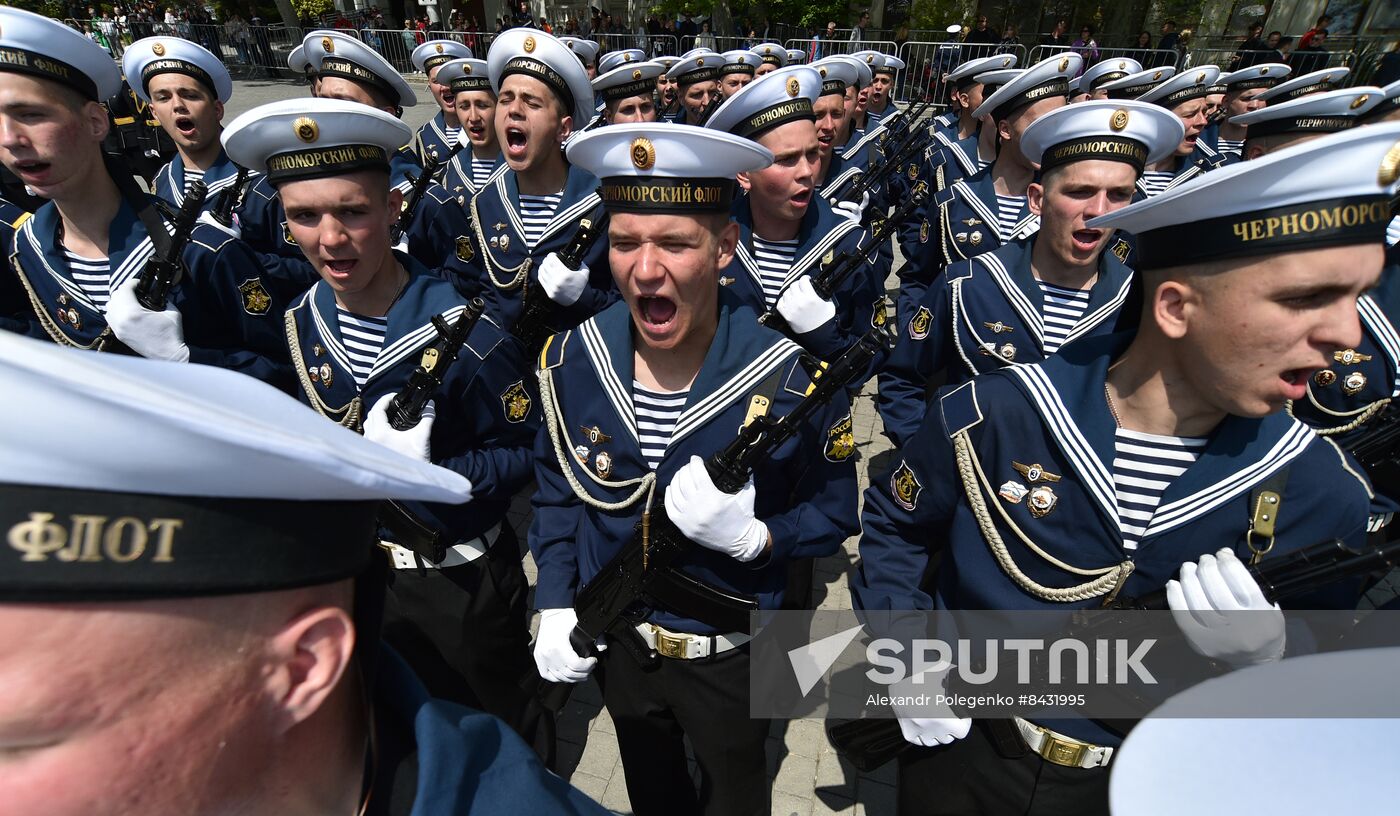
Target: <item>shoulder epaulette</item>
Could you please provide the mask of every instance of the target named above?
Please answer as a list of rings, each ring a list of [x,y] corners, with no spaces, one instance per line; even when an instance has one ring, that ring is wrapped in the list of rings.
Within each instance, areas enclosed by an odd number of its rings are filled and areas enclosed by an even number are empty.
[[[970,381],[940,397],[940,404],[945,426],[951,436],[981,423],[983,419],[977,400],[975,390],[975,381]]]
[[[562,364],[567,344],[574,330],[570,330],[554,334],[547,338],[540,354],[538,363],[540,370],[547,370],[555,368]]]

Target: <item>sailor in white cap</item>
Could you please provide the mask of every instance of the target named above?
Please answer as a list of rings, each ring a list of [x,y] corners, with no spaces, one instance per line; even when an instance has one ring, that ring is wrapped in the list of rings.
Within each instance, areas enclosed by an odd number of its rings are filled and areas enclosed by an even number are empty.
[[[1229,158],[1217,152],[1200,138],[1209,123],[1206,115],[1207,97],[1219,74],[1219,68],[1211,64],[1197,68],[1190,68],[1159,83],[1137,98],[1142,101],[1154,103],[1174,112],[1183,121],[1185,136],[1174,154],[1150,166],[1138,181],[1139,196],[1144,198],[1154,196],[1228,163]]]
[[[0,378],[8,387],[0,415],[0,456],[6,464],[0,491],[0,524],[9,542],[0,557],[0,634],[7,648],[0,674],[6,749],[28,757],[5,768],[6,808],[63,816],[113,809],[165,816],[184,813],[499,813],[503,801],[534,814],[604,813],[545,769],[516,735],[491,716],[436,699],[396,654],[381,645],[379,609],[384,597],[383,553],[376,545],[377,512],[384,500],[460,503],[472,495],[472,483],[457,473],[398,454],[326,422],[277,390],[229,371],[113,356],[96,357],[0,333]],[[432,785],[413,784],[421,768],[434,768]],[[67,724],[55,732],[56,711]]]
[[[625,64],[640,62],[647,60],[644,50],[636,48],[627,48],[608,52],[599,59],[597,65],[597,72],[598,76],[612,71]]]
[[[985,169],[934,192],[933,203],[928,207],[928,247],[919,260],[920,274],[929,281],[943,266],[978,255],[1035,233],[1040,218],[1030,210],[1027,192],[1037,170],[1018,147],[1021,134],[1042,115],[1065,105],[1069,78],[1077,74],[1082,61],[1078,54],[1058,54],[1025,70],[998,87],[973,113],[975,118],[990,117],[982,127],[992,129],[1000,139],[995,161]]]
[[[1335,89],[1350,73],[1350,68],[1343,66],[1323,69],[1298,76],[1274,86],[1260,94],[1258,98],[1267,104],[1277,104],[1297,99],[1309,95]]]
[[[823,192],[833,167],[839,167],[839,154],[849,135],[848,113],[854,102],[861,64],[850,58],[838,55],[817,60],[809,66],[818,71],[821,81],[821,90],[813,104],[819,153],[821,162],[816,178],[817,189]]]
[[[1356,126],[1368,112],[1383,99],[1383,90],[1373,86],[1361,86],[1311,94],[1291,101],[1269,105],[1233,118],[1232,122],[1248,128],[1242,154],[1245,160],[1254,160],[1289,146],[1327,134],[1339,132]]]
[[[624,64],[600,76],[592,82],[594,90],[602,96],[605,105],[603,116],[606,124],[615,124],[635,122],[656,122],[658,117],[655,96],[657,78],[666,72],[660,63],[652,61],[641,61]]]
[[[5,276],[17,275],[28,298],[0,305],[6,316],[24,322],[27,333],[66,346],[115,351],[121,348],[145,357],[234,368],[288,389],[291,373],[280,339],[280,315],[291,295],[263,277],[258,260],[248,247],[207,224],[197,223],[172,240],[170,221],[155,204],[160,200],[140,190],[127,167],[105,161],[101,144],[109,129],[108,113],[100,104],[121,86],[118,68],[104,48],[56,20],[9,7],[0,7],[0,133],[0,161],[37,195],[49,200],[18,228]],[[160,293],[156,277],[162,260],[184,270],[163,299],[147,294],[144,306],[136,291]]]
[[[703,126],[705,117],[719,98],[719,71],[726,61],[722,55],[709,50],[698,50],[690,56],[684,58],[669,69],[667,75],[676,82],[677,96],[680,106],[669,122]]]
[[[1172,153],[1184,129],[1178,118],[1158,106],[1134,101],[1095,100],[1054,110],[1037,119],[1020,137],[1020,150],[1041,172],[1028,189],[1030,210],[1041,218],[1036,233],[942,270],[931,282],[914,278],[902,282],[898,312],[902,324],[897,348],[880,377],[878,404],[887,436],[901,447],[914,435],[923,419],[928,386],[934,382],[956,385],[984,372],[1006,366],[1041,360],[1074,340],[1115,330],[1116,319],[1128,296],[1132,274],[1129,241],[1109,230],[1087,228],[1086,221],[1129,205],[1137,178],[1147,163]]]
[[[749,49],[738,49],[725,52],[722,55],[725,61],[719,72],[719,93],[726,100],[755,79],[757,67],[760,63],[760,58]]]
[[[460,256],[461,239],[470,231],[461,201],[433,179],[438,175],[436,167],[423,168],[411,138],[391,158],[392,182],[409,203],[399,221],[398,230],[412,255],[433,269],[458,266],[468,260]],[[317,97],[357,102],[400,117],[403,107],[416,104],[416,96],[403,77],[384,57],[356,38],[339,32],[316,37],[308,36],[303,42],[305,52],[318,74]],[[264,176],[250,187],[239,212],[243,238],[261,252],[292,259],[304,268],[301,251],[292,237],[275,187]]]
[[[1371,498],[1369,485],[1337,447],[1279,409],[1305,396],[1308,380],[1362,340],[1356,300],[1381,279],[1383,231],[1396,181],[1400,124],[1350,130],[1204,175],[1194,182],[1089,221],[1087,227],[1135,234],[1144,296],[1137,331],[1078,340],[1041,362],[1008,367],[940,392],[889,479],[875,479],[865,497],[861,562],[852,590],[862,609],[1062,609],[1098,607],[1110,595],[1137,597],[1166,587],[1169,606],[1181,614],[1184,636],[1199,654],[1235,667],[1276,660],[1293,644],[1282,617],[1243,565],[1264,549],[1257,527],[1272,523],[1272,558],[1327,539],[1364,547]],[[907,740],[922,745],[901,757],[899,798],[909,813],[1105,813],[1109,774],[1123,736],[1090,718],[982,720],[905,709],[900,724]],[[933,542],[943,559],[931,592],[920,586]],[[1231,626],[1226,609],[1255,610],[1260,626]],[[1345,592],[1306,602],[1353,608],[1358,597]],[[1265,520],[1261,490],[1275,495]],[[1005,550],[1006,530],[1014,530],[1020,543]],[[982,524],[988,512],[1011,526]]]
[[[532,688],[521,683],[531,670],[523,596],[527,587],[509,523],[503,523],[510,496],[531,478],[528,453],[539,425],[538,398],[527,371],[523,347],[488,319],[477,320],[456,357],[433,372],[440,384],[419,416],[404,420],[389,409],[429,351],[445,340],[433,326],[435,316],[454,324],[469,307],[453,283],[391,245],[390,230],[401,208],[402,194],[389,185],[390,156],[410,137],[409,127],[391,115],[358,103],[322,99],[273,103],[246,112],[231,125],[224,139],[231,154],[267,173],[285,205],[292,234],[321,279],[288,310],[287,342],[298,379],[300,399],[321,415],[404,454],[452,468],[473,480],[473,500],[466,505],[406,504],[385,517],[386,547],[392,567],[386,636],[436,695],[478,707],[505,719],[546,757],[552,750],[553,733],[536,733],[539,710],[530,711]]]
[[[411,58],[414,68],[427,76],[428,91],[439,108],[438,114],[418,129],[414,143],[420,164],[427,165],[430,159],[438,163],[438,171],[435,175],[436,180],[442,180],[448,155],[460,139],[460,125],[454,109],[455,95],[446,83],[438,81],[437,73],[442,65],[452,60],[474,57],[471,49],[461,42],[449,39],[427,40],[413,50]]]
[[[883,54],[877,64],[872,64],[873,76],[869,100],[866,107],[867,131],[876,123],[892,125],[895,117],[903,112],[894,100],[898,71],[905,69],[905,63],[895,55]]]
[[[759,77],[785,66],[787,62],[787,49],[781,44],[774,42],[767,42],[753,47],[751,51],[759,57],[760,63],[756,72]]]
[[[562,42],[537,29],[513,28],[496,37],[486,58],[490,77],[497,94],[495,126],[506,168],[468,202],[472,230],[459,253],[467,258],[466,271],[459,285],[486,300],[487,312],[498,324],[535,343],[553,330],[570,327],[603,308],[616,297],[606,260],[606,241],[598,240],[572,268],[558,257],[586,221],[596,224],[601,206],[596,192],[598,180],[567,161],[561,145],[592,118],[594,93],[581,63]]]
[[[1137,60],[1124,57],[1109,57],[1087,68],[1078,78],[1078,84],[1071,96],[1071,102],[1075,103],[1092,99],[1108,99],[1108,93],[1104,86],[1133,74],[1141,72],[1143,68]]]
[[[867,116],[867,112],[873,91],[875,69],[882,65],[885,55],[877,51],[869,50],[863,50],[850,54],[850,56],[865,65],[871,76],[870,81],[863,84],[858,94],[853,112],[852,125],[852,142],[859,141],[874,125]]]
[[[466,143],[447,165],[442,184],[453,194],[467,200],[485,186],[496,172],[504,166],[495,127],[496,96],[490,81],[487,62],[477,59],[461,59],[447,62],[438,68],[437,79],[454,94],[454,113]]]
[[[599,74],[598,57],[602,46],[597,42],[589,39],[571,36],[558,37],[558,41],[567,47],[569,51],[575,55],[586,70],[587,79],[591,82]]]
[[[943,77],[943,81],[951,86],[949,97],[951,110],[933,119],[933,134],[946,134],[951,141],[959,141],[977,135],[979,122],[971,115],[984,99],[983,87],[977,76],[988,71],[1014,69],[1017,63],[1016,54],[1005,54],[973,59],[963,62]]]
[[[1362,122],[1366,124],[1374,124],[1387,121],[1400,121],[1400,79],[1385,86],[1381,90],[1382,99],[1362,117]]]
[[[786,49],[786,65],[799,65],[808,63],[808,56],[807,52],[800,49]]]
[[[341,33],[333,29],[316,29],[304,35],[302,42],[298,44],[289,52],[288,61],[288,67],[295,75],[304,77],[308,82],[312,96],[316,96],[318,81],[318,76],[309,56],[305,45],[307,41],[313,41],[317,38],[327,35]]]
[[[123,71],[136,95],[150,106],[151,112],[177,147],[178,154],[156,174],[153,192],[178,207],[183,204],[184,195],[194,180],[202,180],[208,189],[204,204],[206,210],[214,208],[227,188],[235,203],[240,191],[232,189],[238,179],[238,169],[224,153],[219,139],[224,108],[232,93],[232,81],[221,60],[197,44],[177,37],[151,37],[134,42],[123,51]]]
[[[773,417],[788,416],[807,388],[800,346],[756,322],[754,312],[717,281],[736,249],[740,228],[728,219],[737,176],[765,168],[773,154],[751,140],[712,130],[656,123],[612,125],[582,135],[569,146],[569,159],[601,179],[608,208],[612,266],[623,300],[546,344],[540,358],[540,385],[550,430],[537,444],[535,510],[529,541],[539,572],[534,603],[542,610],[534,657],[543,677],[579,683],[595,668],[615,728],[631,806],[636,813],[767,813],[771,804],[764,749],[770,722],[750,717],[750,659],[746,624],[732,614],[694,618],[658,594],[642,620],[615,623],[602,653],[580,657],[569,640],[583,617],[573,608],[580,591],[601,577],[601,568],[632,542],[645,513],[664,505],[668,517],[689,541],[680,578],[753,600],[761,610],[780,607],[788,560],[833,554],[855,526],[855,471],[847,434],[849,405],[844,388],[815,409],[801,431],[823,444],[783,446],[757,463],[748,486],[731,495],[716,488],[702,460],[731,443],[759,396]],[[691,423],[681,405],[705,406],[703,421]],[[699,767],[699,792],[687,765],[687,742]]]
[[[861,242],[868,237],[858,221],[815,194],[816,175],[821,163],[812,102],[821,94],[822,77],[814,66],[791,66],[769,73],[724,102],[707,123],[707,127],[751,139],[775,154],[772,166],[738,175],[738,182],[746,193],[735,200],[730,214],[741,230],[734,261],[725,269],[722,279],[733,293],[759,313],[775,309],[784,320],[789,336],[820,359],[832,359],[848,348],[873,325],[876,306],[883,324],[885,271],[867,261],[826,300],[813,289],[814,276],[840,258],[862,256]]]
[[[917,177],[934,180],[930,182],[935,190],[945,189],[959,179],[977,174],[995,161],[998,151],[999,137],[994,123],[989,123],[990,114],[978,120],[972,116],[984,100],[1004,84],[1020,76],[1023,69],[1005,68],[981,72],[974,77],[966,97],[970,107],[960,109],[960,120],[963,113],[976,124],[970,136],[958,139],[946,132],[935,132],[932,144]],[[998,58],[1002,62],[1006,61],[1006,55]]]
[[[1291,71],[1290,66],[1280,63],[1261,63],[1222,75],[1216,81],[1227,89],[1222,103],[1224,119],[1220,123],[1216,132],[1215,147],[1217,152],[1242,156],[1247,127],[1232,119],[1265,106],[1265,102],[1258,100],[1259,95],[1288,76]]]
[[[678,56],[662,55],[652,59],[663,67],[663,72],[656,79],[656,94],[659,120],[672,121],[681,109],[680,105],[677,82],[669,75],[670,69],[681,60]]]

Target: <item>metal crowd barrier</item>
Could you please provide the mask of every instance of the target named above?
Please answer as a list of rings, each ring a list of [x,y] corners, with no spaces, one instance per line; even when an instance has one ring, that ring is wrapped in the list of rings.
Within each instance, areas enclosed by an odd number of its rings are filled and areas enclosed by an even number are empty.
[[[872,40],[852,41],[837,39],[803,38],[801,39],[790,39],[785,42],[785,48],[802,50],[809,55],[809,60],[839,54],[848,54],[864,50],[875,50],[883,53],[898,54],[899,46],[891,40]]]
[[[1269,52],[1245,52],[1240,59],[1236,60],[1237,48],[1197,48],[1188,51],[1183,61],[1183,68],[1214,64],[1228,71],[1258,63],[1278,61],[1277,53]],[[1321,52],[1295,52],[1287,62],[1294,66],[1295,75],[1328,68],[1344,66],[1355,69],[1358,65],[1357,54],[1352,51],[1325,51]],[[1343,81],[1343,85],[1355,85],[1360,75],[1353,75]],[[1253,56],[1253,61],[1245,61]]]
[[[1171,66],[1178,66],[1181,54],[1172,49],[1147,49],[1127,47],[1099,47],[1095,56],[1086,48],[1077,48],[1066,46],[1037,45],[1030,51],[1028,64],[1032,65],[1059,53],[1076,52],[1085,58],[1085,69],[1099,62],[1116,58],[1131,58],[1142,64],[1144,68]]]
[[[899,55],[906,65],[906,69],[898,78],[895,98],[901,102],[920,101],[931,97],[941,104],[946,104],[949,90],[943,80],[944,75],[968,60],[1003,54],[1017,56],[1017,68],[1026,65],[1026,49],[1023,45],[968,44],[951,39],[943,41],[908,41],[900,48]]]
[[[602,48],[599,55],[614,51],[635,48],[639,48],[646,52],[649,57],[668,55],[680,55],[679,42],[677,36],[669,35],[607,34],[593,34],[590,38],[599,43]]]

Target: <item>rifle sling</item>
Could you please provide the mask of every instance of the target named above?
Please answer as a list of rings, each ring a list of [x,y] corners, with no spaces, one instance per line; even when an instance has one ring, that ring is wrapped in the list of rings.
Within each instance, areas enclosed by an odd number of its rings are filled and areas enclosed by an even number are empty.
[[[141,191],[130,174],[119,165],[110,154],[104,152],[103,157],[109,173],[123,198],[131,204],[149,236],[155,251],[155,257],[174,261],[179,260],[170,257],[172,239],[160,214],[156,211],[149,195]]]

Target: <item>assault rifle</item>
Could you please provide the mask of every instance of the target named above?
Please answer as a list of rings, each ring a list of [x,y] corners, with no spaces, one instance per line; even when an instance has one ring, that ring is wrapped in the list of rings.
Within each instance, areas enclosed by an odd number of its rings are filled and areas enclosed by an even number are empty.
[[[886,180],[902,166],[906,157],[916,153],[918,130],[912,130],[901,139],[893,150],[881,152],[883,159],[878,166],[860,175],[858,180],[838,199],[858,202],[866,192],[881,188]]]
[[[172,222],[173,230],[167,251],[155,253],[147,262],[138,277],[135,290],[136,298],[143,307],[152,311],[162,311],[166,308],[170,292],[183,274],[182,253],[196,225],[207,194],[207,185],[201,180],[194,180]]]
[[[233,212],[242,198],[250,174],[247,168],[239,167],[234,182],[219,193],[219,197],[211,211],[211,216],[220,224],[226,227],[231,226],[233,222]]]
[[[631,623],[629,610],[660,604],[677,613],[700,620],[725,631],[749,631],[749,614],[757,609],[756,601],[702,584],[674,567],[676,561],[695,547],[670,520],[659,495],[638,524],[631,541],[591,579],[576,599],[577,625],[570,635],[570,644],[581,657],[596,654],[595,641],[606,632],[646,664],[658,656],[647,649]],[[758,416],[742,427],[734,441],[704,462],[707,471],[716,488],[734,495],[746,485],[756,464],[766,459],[851,382],[865,374],[872,360],[887,342],[887,335],[877,328],[864,335],[825,369],[814,360],[809,364],[813,389],[784,417]],[[547,708],[557,711],[567,699],[572,684],[548,684],[541,697]]]
[[[429,158],[422,170],[416,177],[410,173],[405,176],[413,183],[399,218],[391,230],[391,245],[397,245],[412,224],[417,210],[429,186],[434,182],[439,167],[450,161],[463,148],[464,143],[460,141],[451,147],[445,158],[440,160],[434,157]]]
[[[522,311],[511,331],[524,345],[528,353],[534,354],[541,348],[545,340],[553,331],[548,320],[551,309],[551,301],[537,284],[531,284],[527,281],[522,298]],[[578,228],[568,244],[558,254],[559,259],[567,268],[576,271],[582,267],[584,258],[600,236],[606,232],[607,216],[600,205],[589,216],[580,220]]]
[[[1379,492],[1392,496],[1400,486],[1400,407],[1393,402],[1362,426],[1362,430],[1350,445],[1351,453],[1364,468]]]
[[[874,234],[864,248],[859,247],[836,258],[829,264],[824,264],[817,274],[813,276],[813,288],[822,299],[831,300],[834,293],[848,278],[869,261],[869,256],[895,233],[899,227],[926,199],[926,189],[917,189],[911,199],[890,216]],[[758,317],[759,323],[790,335],[788,324],[777,310],[775,305]]]
[[[1337,539],[1330,539],[1301,549],[1264,559],[1248,568],[1271,603],[1351,578],[1390,570],[1400,566],[1400,540],[1356,550]],[[909,746],[895,718],[871,718],[831,722],[827,727],[828,737],[833,747],[859,770],[870,771],[888,762]],[[1121,610],[1167,610],[1166,588],[1135,598],[1119,596],[1102,608]]]
[[[418,426],[427,403],[441,388],[448,370],[458,357],[470,334],[484,312],[485,304],[480,298],[474,298],[450,326],[439,314],[432,317],[432,324],[438,334],[438,341],[424,351],[420,364],[411,374],[407,383],[392,399],[386,411],[391,427],[401,432]],[[393,533],[399,543],[433,563],[440,563],[446,555],[446,544],[440,531],[422,522],[418,517],[397,501],[386,501],[381,507],[380,522]]]
[[[703,127],[724,102],[724,98],[716,89],[706,107],[702,112],[699,118],[699,126]]]

